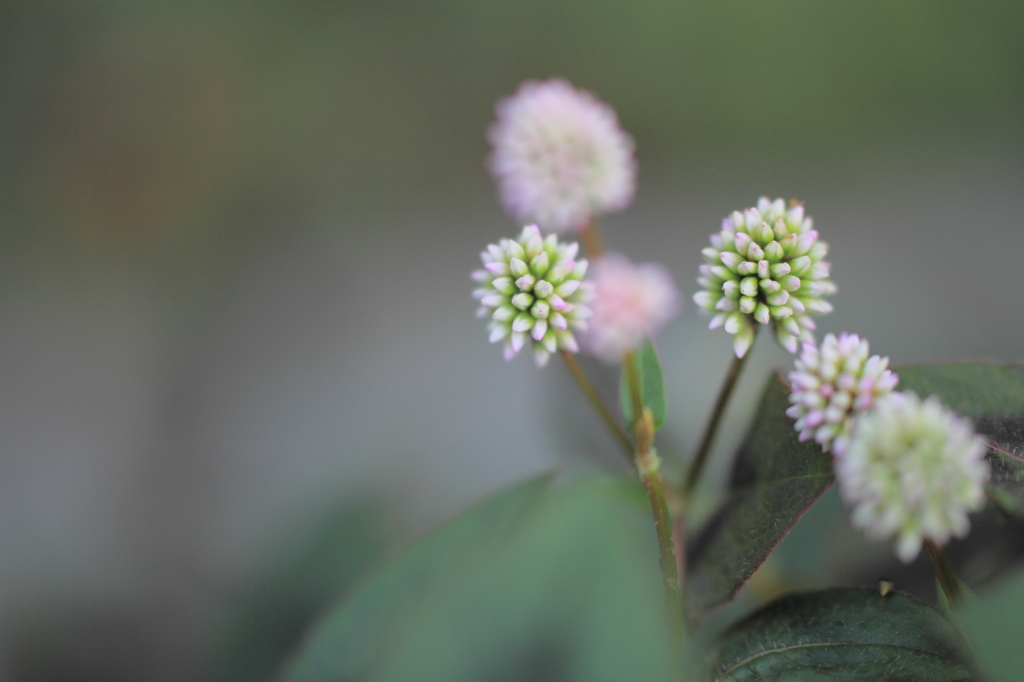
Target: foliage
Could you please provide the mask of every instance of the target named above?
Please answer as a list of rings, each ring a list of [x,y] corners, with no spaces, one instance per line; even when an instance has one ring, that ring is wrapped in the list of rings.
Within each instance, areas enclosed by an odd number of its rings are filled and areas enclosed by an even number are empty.
[[[236,599],[219,645],[216,679],[226,682],[238,681],[253,682],[272,679],[281,661],[301,639],[305,632],[332,602],[342,596],[383,553],[388,534],[386,509],[381,498],[367,498],[350,502],[333,511],[293,553]]]
[[[552,679],[580,680],[667,679],[669,661],[668,639],[660,618],[650,618],[664,610],[657,566],[648,559],[657,550],[636,483],[617,479],[598,480],[552,492],[547,489],[550,478],[542,476],[496,494],[420,540],[370,578],[363,587],[332,612],[309,637],[284,676],[285,682],[324,682],[342,680],[497,680]]]
[[[898,593],[883,596],[876,590],[833,589],[824,591],[784,596],[740,623],[722,637],[712,655],[713,662],[709,679],[715,682],[735,682],[755,680],[901,680],[920,682],[950,682],[970,679],[970,673],[966,665],[966,647],[953,626],[933,607]]]
[[[1024,619],[1024,572],[1020,572],[1012,578],[969,606],[962,615],[961,622],[969,637],[980,667],[986,678],[996,682],[1018,682],[1024,679],[1024,669],[1022,665],[1020,641]]]
[[[671,663],[655,566],[648,560],[655,546],[638,485],[622,480],[599,480],[552,490],[547,475],[499,492],[410,546],[334,609],[307,639],[285,674],[285,682],[326,682],[330,680],[669,679]],[[708,680],[836,679],[965,680],[972,676],[966,642],[939,611],[906,595],[851,588],[785,595],[720,636],[710,651]],[[749,433],[737,453],[726,500],[690,548],[686,602],[696,614],[730,601],[809,506],[833,483],[832,461],[814,442],[800,442],[786,413],[788,388],[778,374],[769,379]],[[1012,508],[1022,508],[1019,452],[1024,445],[1019,424],[1024,411],[1024,371],[1018,366],[959,364],[900,368],[902,387],[936,396],[972,420],[991,447],[992,493]],[[980,600],[964,615],[963,626],[994,680],[1011,680],[1017,668],[1008,644],[996,647],[1019,622],[1024,592],[1018,580],[1000,598]],[[634,356],[644,399],[663,420],[664,390],[658,358],[649,339]],[[632,403],[622,398],[626,418]]]
[[[701,534],[690,551],[690,574],[688,578],[688,603],[693,610],[703,611],[730,601],[802,514],[833,482],[832,461],[814,441],[800,442],[791,419],[786,414],[788,390],[779,376],[773,376],[766,387],[751,430],[737,454],[726,501]]]
[[[655,428],[660,429],[664,424],[666,416],[666,404],[662,370],[657,352],[649,338],[645,338],[644,342],[633,354],[633,363],[640,387],[644,405],[652,411]],[[627,373],[624,365],[620,382],[620,402],[623,416],[628,428],[632,430],[633,425],[632,402],[630,397]]]

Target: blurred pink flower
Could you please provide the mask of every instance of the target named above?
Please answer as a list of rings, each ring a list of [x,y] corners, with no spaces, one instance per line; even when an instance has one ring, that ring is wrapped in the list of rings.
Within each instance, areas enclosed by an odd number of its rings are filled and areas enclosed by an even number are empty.
[[[635,264],[619,254],[609,254],[594,261],[592,270],[593,276],[594,295],[590,305],[593,313],[587,338],[589,350],[609,362],[621,361],[625,353],[637,347],[646,334],[653,336],[678,314],[680,307],[680,297],[671,275],[662,265],[651,263]]]
[[[615,110],[588,92],[577,90],[564,79],[551,79],[543,82],[529,81],[522,83],[515,94],[498,102],[496,109],[497,119],[488,130],[488,138],[494,150],[488,165],[499,187],[502,202],[507,211],[519,220],[535,222],[548,231],[579,231],[594,215],[623,209],[631,202],[634,192],[636,167],[633,155],[633,139],[620,128]]]

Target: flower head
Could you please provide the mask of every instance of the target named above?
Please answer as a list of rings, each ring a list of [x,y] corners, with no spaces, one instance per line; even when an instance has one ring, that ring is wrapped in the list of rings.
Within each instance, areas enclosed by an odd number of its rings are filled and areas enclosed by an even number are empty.
[[[980,509],[984,501],[983,486],[989,475],[989,467],[984,458],[986,447],[975,435],[970,422],[943,406],[934,395],[922,401],[914,392],[895,393],[879,401],[875,408],[856,420],[848,451],[835,461],[841,496],[852,510],[852,522],[874,540],[897,535],[896,553],[902,561],[909,562],[916,557],[925,538],[940,546],[952,536],[963,537],[969,530],[968,512]]]
[[[805,216],[803,205],[794,205],[787,211],[782,199],[771,201],[762,196],[756,207],[735,213],[723,220],[721,232],[710,237],[712,246],[702,250],[706,263],[702,265],[698,282],[705,289],[694,296],[695,302],[702,308],[716,313],[709,326],[713,329],[722,326],[734,336],[734,347],[737,357],[743,357],[753,341],[756,324],[773,324],[778,342],[791,353],[797,352],[798,340],[813,342],[815,325],[810,316],[831,312],[832,306],[821,297],[835,292],[836,286],[828,279],[830,264],[822,260],[829,246],[820,240],[810,218]]]
[[[899,378],[888,369],[889,359],[876,355],[868,357],[869,343],[857,335],[844,332],[837,337],[830,333],[825,335],[820,347],[812,343],[804,342],[802,353],[795,363],[796,370],[787,375],[792,386],[789,400],[792,404],[786,414],[796,420],[795,428],[800,432],[800,441],[814,438],[826,452],[831,451],[840,456],[846,451],[854,418],[870,409],[881,398],[891,393]]]
[[[620,361],[625,353],[639,345],[645,334],[654,335],[679,313],[678,293],[670,273],[661,265],[650,263],[636,265],[621,255],[608,254],[595,261],[593,276],[594,294],[591,306],[594,314],[588,334],[588,345],[595,354],[610,362]]]
[[[546,364],[550,354],[559,349],[578,352],[578,345],[570,329],[583,329],[591,311],[585,305],[590,295],[590,287],[581,281],[588,267],[587,260],[575,260],[579,245],[560,243],[554,234],[543,239],[537,226],[529,225],[523,229],[517,240],[505,239],[489,246],[481,255],[484,267],[471,275],[481,285],[472,294],[481,302],[478,317],[490,316],[490,342],[505,341],[504,359],[511,360],[530,338],[538,366]]]
[[[636,170],[632,138],[620,128],[615,111],[588,92],[576,90],[566,79],[551,79],[543,82],[525,81],[513,96],[500,100],[496,107],[497,120],[488,128],[488,138],[493,148],[490,169],[498,184],[503,204],[515,218],[538,223],[544,229],[557,231],[578,230],[594,215],[624,209],[633,199]]]

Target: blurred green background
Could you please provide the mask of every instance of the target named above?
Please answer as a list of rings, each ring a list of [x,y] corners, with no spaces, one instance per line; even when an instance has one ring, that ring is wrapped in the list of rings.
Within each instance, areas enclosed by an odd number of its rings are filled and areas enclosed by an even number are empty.
[[[524,359],[505,365],[473,314],[468,275],[484,245],[518,229],[499,209],[484,163],[493,104],[527,78],[566,77],[612,104],[637,142],[640,187],[633,208],[604,222],[606,242],[636,258],[664,261],[689,297],[707,236],[727,213],[766,195],[801,198],[832,251],[836,313],[822,320],[821,331],[857,331],[896,362],[972,357],[1020,358],[1024,280],[1024,4],[1017,2],[477,2],[77,2],[0,0],[0,639],[0,680],[262,679],[273,670],[311,618],[380,556],[494,488],[554,466],[572,472],[618,466],[614,451],[557,363],[539,373]],[[677,471],[695,440],[729,356],[729,342],[690,307],[659,339],[668,385],[671,424],[661,441],[668,470]],[[847,529],[834,552],[809,541],[775,564],[776,578],[823,583],[862,579],[848,569],[858,537]],[[791,360],[764,341],[757,347],[719,443],[712,483],[720,481],[768,370]],[[807,528],[845,528],[843,511],[832,499]],[[863,551],[888,562],[888,547],[871,545]]]

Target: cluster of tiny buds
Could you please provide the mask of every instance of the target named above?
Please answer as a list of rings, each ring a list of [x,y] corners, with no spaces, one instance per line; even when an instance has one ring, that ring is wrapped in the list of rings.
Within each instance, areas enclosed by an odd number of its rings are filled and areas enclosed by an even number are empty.
[[[614,109],[588,92],[575,89],[567,80],[555,78],[543,82],[525,81],[513,96],[501,100],[496,107],[497,119],[487,131],[493,151],[489,164],[505,207],[516,219],[539,223],[545,230],[578,231],[598,214],[624,209],[630,202],[634,193],[636,170],[633,139],[621,129]]]
[[[984,485],[991,473],[984,457],[987,448],[975,434],[971,423],[947,408],[934,396],[922,400],[912,392],[894,393],[878,402],[874,408],[856,419],[848,450],[834,461],[841,495],[852,511],[851,522],[872,539],[897,538],[896,553],[903,562],[915,559],[925,539],[941,546],[951,537],[963,537],[969,530],[968,512],[978,511],[985,502]]]
[[[591,312],[586,304],[591,296],[591,288],[581,280],[589,267],[586,260],[575,260],[579,245],[561,243],[553,233],[544,239],[536,225],[529,225],[523,229],[518,239],[504,239],[488,246],[481,256],[484,267],[471,275],[480,285],[472,294],[481,304],[477,313],[479,317],[489,317],[490,342],[505,341],[504,358],[510,360],[531,340],[536,364],[544,366],[550,355],[558,350],[578,352],[578,345],[571,329],[584,330]]]
[[[715,314],[709,325],[712,329],[721,327],[734,336],[734,349],[737,357],[743,357],[753,341],[757,324],[774,326],[778,342],[790,352],[796,353],[799,340],[812,342],[815,326],[811,316],[832,312],[832,305],[821,298],[835,292],[836,287],[828,278],[831,265],[823,260],[829,246],[819,238],[801,204],[795,204],[787,210],[782,199],[771,201],[762,196],[755,208],[735,212],[723,220],[721,232],[710,237],[711,246],[701,251],[706,261],[701,267],[698,282],[703,289],[693,297],[697,305]]]
[[[891,393],[898,381],[898,376],[888,369],[889,358],[876,355],[869,357],[869,343],[857,335],[843,332],[838,336],[826,334],[820,346],[804,342],[801,354],[795,363],[795,370],[788,375],[791,386],[790,403],[786,414],[796,420],[795,426],[801,441],[813,438],[827,452],[840,456],[846,451],[854,419],[859,415],[871,409],[877,401]]]

